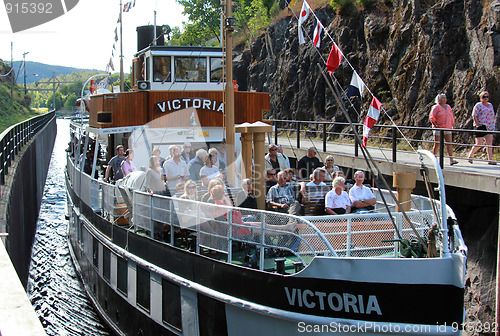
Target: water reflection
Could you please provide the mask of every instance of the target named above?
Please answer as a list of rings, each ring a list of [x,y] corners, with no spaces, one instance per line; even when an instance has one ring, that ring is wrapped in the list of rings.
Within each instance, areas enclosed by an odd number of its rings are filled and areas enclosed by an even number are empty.
[[[69,141],[69,121],[60,119],[57,123],[57,136],[51,160],[38,220],[33,249],[28,282],[28,295],[48,335],[108,335],[99,318],[88,299],[74,268],[70,255],[67,240],[67,234],[68,222],[65,218],[65,202],[64,169],[66,161],[66,154],[65,150]]]

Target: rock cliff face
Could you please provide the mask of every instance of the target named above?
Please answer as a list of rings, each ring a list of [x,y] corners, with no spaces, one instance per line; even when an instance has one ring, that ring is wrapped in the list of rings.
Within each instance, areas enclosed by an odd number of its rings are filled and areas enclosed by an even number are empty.
[[[321,21],[368,87],[380,100],[388,113],[398,125],[417,126],[430,126],[428,115],[437,93],[445,93],[454,112],[457,128],[472,128],[471,112],[481,90],[488,90],[493,104],[499,111],[500,99],[500,0],[392,0],[372,8],[340,14],[327,7],[314,10]],[[317,67],[318,63],[324,68],[332,43],[327,37],[323,38],[319,53],[309,42],[299,47],[297,36],[297,19],[291,15],[274,23],[246,51],[237,51],[235,61],[235,76],[241,89],[270,92],[272,111],[265,117],[283,119],[345,121]],[[498,218],[498,195],[476,197],[470,191],[468,198],[476,208],[463,208],[461,227],[469,249],[468,269],[465,296],[468,321],[494,322],[496,249]],[[343,60],[335,75],[342,88],[347,89],[352,75],[351,67]],[[357,112],[350,108],[349,114],[354,120],[362,123],[372,96],[365,91],[362,107]],[[309,18],[305,25],[305,31],[311,38],[313,31],[313,19]],[[415,131],[410,137],[431,137],[430,131],[423,135]],[[490,203],[488,216],[482,209]],[[388,122],[388,117],[381,115],[380,122]],[[500,113],[497,113],[497,130],[500,125]],[[462,141],[470,143],[472,139],[464,136]],[[500,137],[496,137],[495,144],[500,143]]]
[[[346,57],[398,125],[429,126],[428,114],[437,93],[445,93],[454,112],[456,120],[456,128],[472,128],[471,109],[478,100],[477,93],[483,89],[488,90],[495,108],[500,105],[500,0],[393,0],[392,5],[380,4],[373,8],[344,13],[336,13],[330,8],[313,9]],[[272,111],[267,117],[285,119],[346,121],[325,84],[316,64],[324,66],[332,44],[328,37],[324,37],[319,53],[309,42],[299,47],[297,37],[297,21],[292,15],[276,22],[246,50],[235,58],[235,75],[241,90],[253,90],[270,92]],[[347,90],[352,74],[352,68],[343,60],[335,75],[341,86]],[[354,121],[362,121],[372,96],[365,91],[361,112],[350,111]],[[305,25],[305,32],[312,37],[314,19],[309,18]],[[387,116],[381,116],[381,122],[387,122]],[[423,134],[409,134],[419,137]]]

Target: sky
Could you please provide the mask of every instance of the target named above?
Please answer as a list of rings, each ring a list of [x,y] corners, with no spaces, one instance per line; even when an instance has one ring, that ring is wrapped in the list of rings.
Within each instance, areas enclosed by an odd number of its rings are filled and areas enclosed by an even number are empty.
[[[119,12],[119,0],[79,0],[78,4],[65,14],[53,20],[39,26],[17,33],[12,33],[8,17],[4,6],[0,5],[0,59],[10,64],[11,56],[11,42],[13,42],[13,61],[21,60],[26,52],[26,61],[38,62],[47,64],[89,69],[105,70],[110,59]],[[124,71],[129,72],[133,56],[137,51],[137,40],[136,27],[154,23],[154,9],[157,13],[156,21],[157,25],[167,24],[172,27],[177,26],[182,27],[182,22],[188,19],[182,15],[183,7],[173,0],[136,0],[136,5],[127,12],[123,13],[123,41]],[[113,60],[116,73],[119,71],[119,40]]]

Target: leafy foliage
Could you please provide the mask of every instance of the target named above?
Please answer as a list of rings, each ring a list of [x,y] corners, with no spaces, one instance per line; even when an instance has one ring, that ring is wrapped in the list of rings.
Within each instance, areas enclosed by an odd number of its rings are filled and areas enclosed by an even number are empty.
[[[28,84],[29,91],[32,98],[32,107],[37,108],[53,108],[53,98],[54,88],[56,91],[56,108],[60,108],[66,106],[66,102],[69,96],[74,95],[80,98],[83,83],[91,76],[100,72],[96,71],[77,71],[79,72],[74,72],[67,75],[59,75],[55,77],[47,78],[42,79],[34,83]]]
[[[331,0],[330,5],[335,9],[337,9],[343,11],[349,10],[353,8],[354,8],[354,4],[353,0]]]
[[[5,75],[10,72],[10,67],[4,64],[0,58],[0,74],[2,75],[0,78],[0,133],[10,126],[38,114],[37,112],[32,110],[28,107],[30,100],[29,96],[25,95],[24,88],[16,84],[12,88],[11,84],[13,78],[9,75]]]
[[[184,13],[188,16],[190,23],[184,24],[182,32],[173,28],[171,34],[171,38],[167,44],[172,45],[219,45],[220,25],[220,19],[223,9],[220,5],[220,0],[177,0],[180,4],[184,6]],[[236,25],[235,34],[241,36],[249,37],[251,39],[260,34],[262,29],[269,25],[273,17],[277,15],[281,9],[285,8],[285,0],[280,0],[278,3],[273,0],[237,0],[234,2],[233,15],[236,20]]]

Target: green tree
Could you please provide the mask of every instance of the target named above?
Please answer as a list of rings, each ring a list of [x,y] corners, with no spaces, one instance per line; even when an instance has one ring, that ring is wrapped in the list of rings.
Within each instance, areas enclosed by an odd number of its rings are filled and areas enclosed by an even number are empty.
[[[74,107],[76,106],[76,102],[77,98],[76,94],[72,93],[66,98],[65,104],[64,102],[64,107]]]
[[[63,98],[60,92],[56,91],[55,94],[55,109],[57,109],[61,108],[64,104]],[[46,102],[46,107],[50,110],[54,109],[53,102],[54,95],[51,93],[47,99]]]
[[[210,39],[219,35],[220,19],[220,0],[178,0],[176,1],[184,7],[183,14],[187,15],[190,23],[184,26],[184,31],[183,36],[180,40],[181,44],[186,45],[194,44],[203,45]]]

